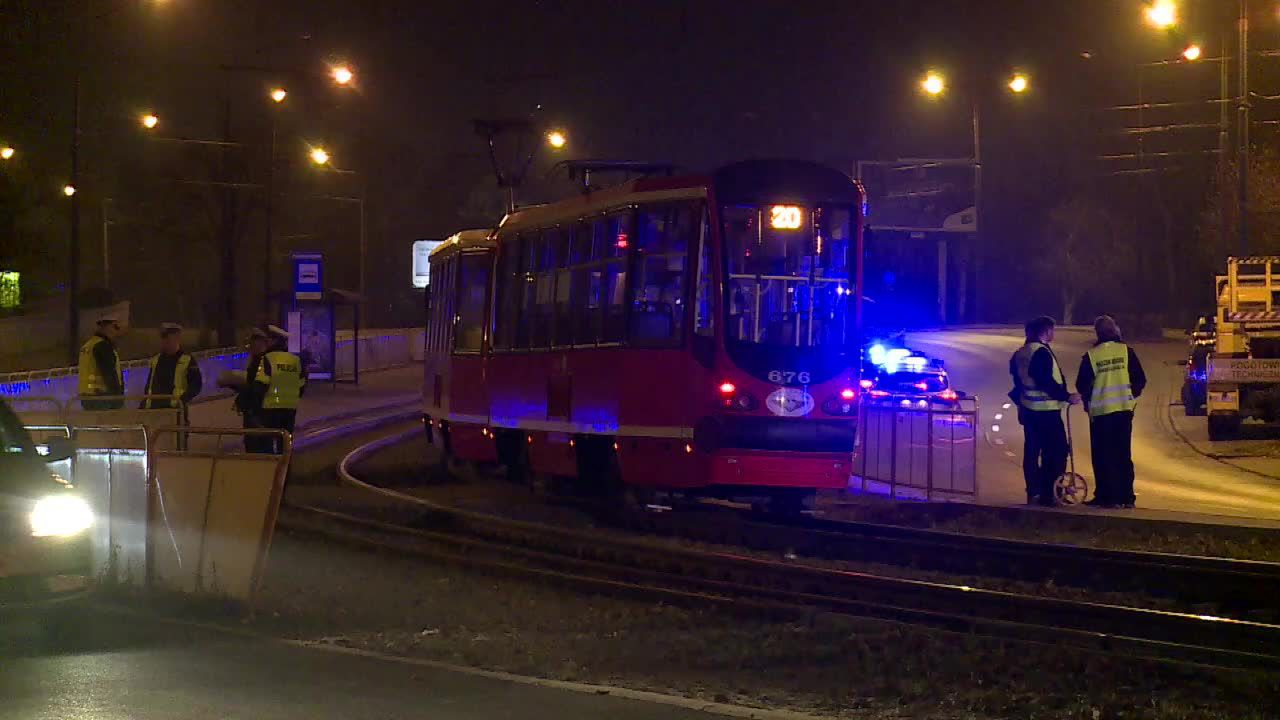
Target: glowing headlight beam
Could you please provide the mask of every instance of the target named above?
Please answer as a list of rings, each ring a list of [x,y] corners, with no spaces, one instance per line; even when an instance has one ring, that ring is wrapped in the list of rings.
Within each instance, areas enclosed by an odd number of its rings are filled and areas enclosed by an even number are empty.
[[[93,525],[93,514],[88,504],[82,499],[73,495],[51,495],[38,500],[30,515],[29,519],[32,537],[67,537],[78,534]]]

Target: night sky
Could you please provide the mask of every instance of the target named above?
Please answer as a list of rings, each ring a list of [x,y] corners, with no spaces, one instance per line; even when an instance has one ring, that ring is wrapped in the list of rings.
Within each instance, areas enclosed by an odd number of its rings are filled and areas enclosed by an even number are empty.
[[[132,119],[141,108],[156,108],[169,134],[190,138],[219,137],[222,102],[230,99],[234,139],[259,146],[269,137],[265,89],[285,81],[293,93],[279,123],[279,156],[300,164],[307,143],[325,143],[340,167],[360,171],[371,212],[371,242],[403,264],[412,238],[442,236],[478,221],[492,204],[493,176],[470,122],[475,117],[529,117],[567,130],[572,146],[562,155],[540,158],[521,197],[542,200],[567,189],[544,179],[551,162],[566,156],[670,161],[696,170],[755,156],[801,156],[848,170],[856,159],[969,155],[970,101],[983,107],[983,148],[991,190],[990,243],[1013,248],[1059,195],[1082,181],[1071,168],[1085,155],[1132,150],[1131,142],[1114,133],[1127,119],[1098,108],[1136,100],[1136,61],[1177,56],[1185,37],[1152,32],[1141,21],[1141,3],[1128,0],[1085,0],[1061,3],[1002,0],[685,1],[471,0],[466,2],[297,0],[274,1],[150,0],[75,2],[0,0],[2,39],[0,138],[23,146],[26,166],[48,188],[59,188],[67,168],[66,146],[74,49],[85,56],[84,124],[98,133],[86,138],[86,167],[107,173],[122,152],[170,152],[134,145]],[[1186,25],[1231,29],[1230,17],[1210,17],[1232,3],[1186,2]],[[323,78],[324,61],[348,60],[358,73],[359,88],[337,93]],[[921,73],[932,66],[947,73],[952,92],[942,101],[924,100],[917,89]],[[1032,75],[1033,92],[1014,99],[1003,89],[1015,67]],[[224,64],[293,68],[284,74],[217,71]],[[1180,84],[1179,91],[1216,87],[1216,70]],[[330,178],[327,192],[355,193],[351,178]],[[106,18],[67,25],[67,19],[98,16],[124,6]]]

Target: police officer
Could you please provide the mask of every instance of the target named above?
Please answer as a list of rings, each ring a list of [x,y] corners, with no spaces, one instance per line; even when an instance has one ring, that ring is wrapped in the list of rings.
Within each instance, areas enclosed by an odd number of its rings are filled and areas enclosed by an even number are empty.
[[[1104,507],[1133,507],[1135,502],[1134,485],[1135,472],[1131,452],[1131,441],[1136,400],[1141,394],[1147,382],[1146,376],[1135,352],[1123,342],[1120,329],[1112,317],[1104,315],[1097,318],[1094,324],[1098,342],[1082,358],[1076,381],[1077,388],[1084,397],[1090,420],[1092,458],[1096,485],[1095,497],[1085,504]]]
[[[203,380],[199,366],[193,357],[182,349],[181,343],[183,327],[174,323],[163,323],[160,327],[160,352],[150,358],[150,367],[145,389],[145,396],[165,395],[169,398],[143,398],[140,409],[169,409],[190,403],[201,391]]]
[[[86,410],[111,410],[123,408],[124,388],[119,356],[115,342],[122,333],[119,318],[112,313],[99,318],[96,323],[96,332],[80,349],[78,367],[78,393],[81,398],[81,405]],[[109,400],[90,400],[96,396],[118,396]]]
[[[236,410],[242,415],[242,426],[246,429],[262,428],[261,408],[257,404],[257,399],[253,391],[256,387],[255,379],[262,358],[270,347],[269,335],[265,330],[256,327],[251,330],[248,344],[249,356],[245,371],[245,380],[238,387],[234,403]],[[244,445],[247,453],[271,453],[272,444],[269,438],[251,434],[245,436]]]
[[[262,427],[284,430],[290,433],[294,431],[298,405],[305,386],[306,378],[301,359],[287,349],[288,332],[270,324],[266,329],[271,336],[271,346],[259,361],[257,370],[250,384],[253,403],[258,412]],[[279,439],[272,438],[270,452],[278,454],[284,450]]]
[[[1068,448],[1062,412],[1067,405],[1080,403],[1080,395],[1068,392],[1062,371],[1050,346],[1055,334],[1055,321],[1046,315],[1025,323],[1025,344],[1012,355],[1009,366],[1015,389],[1009,395],[1018,406],[1018,419],[1024,430],[1023,472],[1028,504],[1055,506],[1054,486],[1056,479],[1065,472]]]

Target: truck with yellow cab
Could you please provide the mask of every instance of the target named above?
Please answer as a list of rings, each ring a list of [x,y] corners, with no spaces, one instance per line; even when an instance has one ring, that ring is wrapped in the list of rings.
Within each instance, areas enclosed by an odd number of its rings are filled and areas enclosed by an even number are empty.
[[[1227,259],[1227,273],[1216,277],[1217,307],[1212,349],[1207,360],[1205,404],[1209,439],[1215,441],[1232,439],[1238,436],[1244,419],[1252,419],[1267,423],[1280,422],[1280,256],[1252,256]]]

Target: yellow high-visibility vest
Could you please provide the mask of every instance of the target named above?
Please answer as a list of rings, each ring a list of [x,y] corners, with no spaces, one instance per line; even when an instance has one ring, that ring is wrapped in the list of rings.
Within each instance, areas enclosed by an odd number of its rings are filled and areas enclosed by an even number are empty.
[[[1094,381],[1088,407],[1089,413],[1091,417],[1126,411],[1133,411],[1136,407],[1136,400],[1133,394],[1129,372],[1129,347],[1122,342],[1108,341],[1100,344],[1086,352],[1094,374]]]
[[[1020,404],[1026,409],[1036,411],[1059,411],[1066,406],[1065,402],[1055,400],[1046,392],[1038,388],[1030,373],[1031,360],[1037,351],[1049,346],[1033,341],[1027,343],[1014,354],[1015,367],[1021,388]],[[1052,376],[1055,382],[1063,384],[1063,374],[1055,356],[1050,352],[1052,360]]]
[[[107,381],[98,365],[94,353],[95,348],[100,343],[108,341],[100,335],[94,335],[80,348],[78,366],[78,395],[85,396],[107,395],[108,391]],[[117,387],[123,388],[122,371],[118,351],[114,350]]]
[[[178,407],[182,397],[188,389],[187,378],[192,358],[188,353],[181,352],[175,366],[172,393],[172,407]],[[160,394],[155,392],[152,385],[161,354],[155,354],[150,360],[150,370],[144,395]],[[152,409],[158,407],[159,400],[153,399],[147,399],[144,404],[145,408]]]
[[[265,354],[261,361],[264,367],[256,374],[255,382],[262,383],[268,386],[262,405],[263,409],[297,409],[302,389],[305,382],[302,372],[302,362],[298,356],[285,351],[272,351]]]

